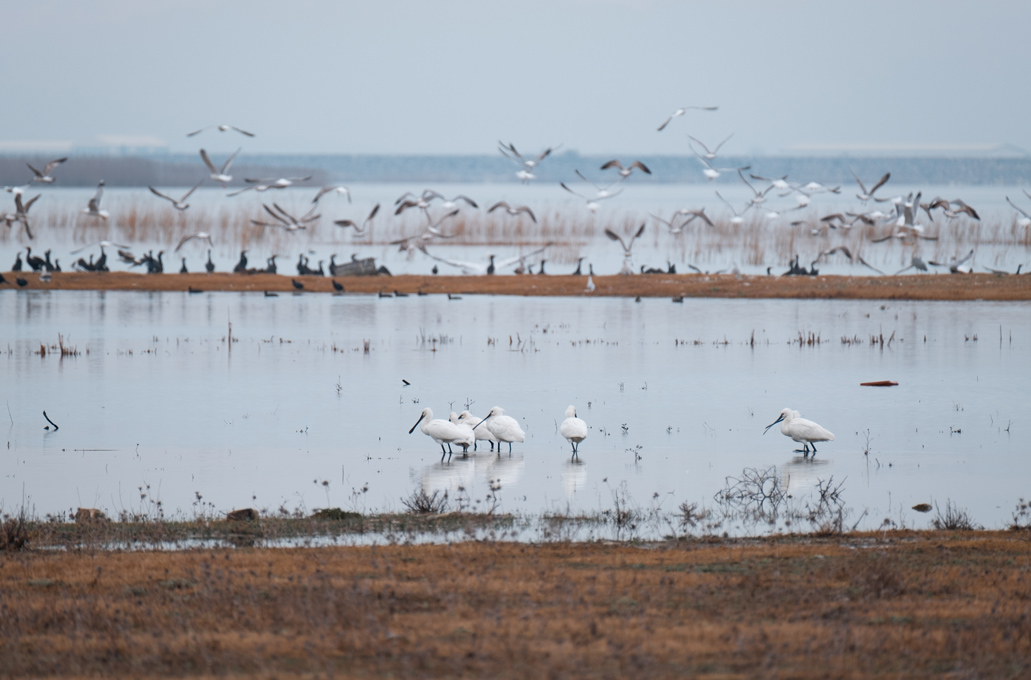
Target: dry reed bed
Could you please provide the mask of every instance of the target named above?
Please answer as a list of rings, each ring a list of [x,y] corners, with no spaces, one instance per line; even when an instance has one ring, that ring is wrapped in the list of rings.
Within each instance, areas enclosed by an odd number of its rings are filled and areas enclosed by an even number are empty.
[[[992,274],[899,276],[895,277],[796,276],[791,277],[682,274],[594,276],[595,292],[586,293],[586,276],[555,275],[541,276],[415,276],[335,277],[348,293],[369,294],[401,292],[411,294],[468,294],[533,296],[579,296],[751,298],[896,299],[927,300],[1031,300],[1031,276],[997,276]],[[39,274],[23,271],[20,275],[27,283],[26,289],[180,291],[191,289],[207,292],[219,291],[296,293],[291,279],[303,282],[305,294],[314,292],[334,293],[330,277],[221,273],[148,275],[131,272],[54,272],[49,282],[42,281]]]
[[[796,213],[773,220],[754,217],[742,224],[730,224],[728,215],[714,212],[715,228],[696,220],[678,236],[670,235],[667,228],[643,213],[618,209],[596,214],[559,207],[541,208],[536,225],[526,217],[513,217],[500,212],[466,210],[443,226],[457,237],[439,243],[462,246],[509,246],[555,244],[546,255],[554,264],[574,263],[586,244],[601,238],[606,227],[627,234],[642,223],[650,224],[641,244],[667,251],[675,261],[702,265],[736,263],[751,266],[781,265],[799,253],[806,262],[828,247],[844,245],[863,259],[907,266],[915,247],[895,240],[875,245],[869,239],[889,234],[891,227],[858,225],[850,230],[830,230],[814,216],[803,218]],[[354,238],[351,231],[334,226],[331,221],[347,217],[360,222],[369,208],[340,201],[320,204],[321,220],[294,234],[250,224],[252,219],[269,221],[260,204],[275,201],[299,217],[312,205],[293,195],[274,195],[253,201],[228,201],[216,206],[198,205],[180,214],[160,200],[112,200],[110,222],[94,220],[65,205],[40,205],[33,214],[38,243],[83,245],[101,239],[149,247],[162,243],[168,251],[185,235],[201,231],[213,233],[219,256],[233,256],[242,249],[291,257],[303,250],[322,245],[340,245],[342,255],[348,249],[387,245],[392,241],[420,233],[425,220],[417,209],[395,217],[386,205],[365,236]],[[981,265],[996,265],[1008,250],[1031,252],[1031,230],[1018,226],[1014,219],[978,222],[964,217],[952,220],[941,217],[926,231],[939,237],[937,241],[920,241],[916,247],[922,258],[943,261],[982,245],[994,248],[995,258],[978,260]],[[0,244],[14,240],[24,245],[36,245],[26,240],[21,230],[0,230]],[[804,222],[794,227],[789,222],[800,219]]]
[[[5,677],[105,675],[111,677],[235,675],[289,677],[312,674],[382,677],[690,677],[1026,677],[1031,670],[1031,547],[1027,532],[938,532],[694,541],[650,545],[465,543],[455,545],[262,550],[236,549],[171,552],[0,552],[0,653]]]

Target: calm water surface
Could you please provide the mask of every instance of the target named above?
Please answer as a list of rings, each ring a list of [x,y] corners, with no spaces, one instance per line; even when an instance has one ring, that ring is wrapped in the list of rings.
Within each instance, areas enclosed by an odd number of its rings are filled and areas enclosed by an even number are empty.
[[[146,511],[159,499],[167,513],[193,513],[198,494],[220,511],[240,507],[311,509],[328,505],[360,510],[402,510],[401,498],[422,487],[482,502],[495,484],[502,511],[608,510],[618,489],[640,504],[674,510],[683,500],[713,506],[713,495],[746,468],[775,468],[793,495],[803,499],[821,479],[844,483],[843,499],[864,528],[877,527],[886,516],[919,528],[930,520],[908,509],[918,502],[953,502],[986,527],[1004,527],[1019,498],[1030,496],[1031,446],[1027,431],[1031,402],[1031,316],[1028,304],[852,301],[776,301],[579,299],[464,296],[460,301],[439,296],[380,299],[372,296],[284,295],[10,291],[0,294],[0,429],[6,429],[0,461],[0,502],[8,513],[25,503],[40,514],[96,505],[112,513]],[[528,439],[500,457],[485,451],[441,465],[439,447],[419,431],[407,434],[425,406],[441,418],[468,405],[479,416],[498,404],[521,422]],[[786,405],[835,432],[835,441],[821,444],[815,460],[804,460],[777,428],[762,432]],[[557,428],[569,403],[591,428],[576,465]],[[78,356],[39,355],[40,344],[56,345],[59,333]],[[885,379],[899,381],[895,388],[859,387],[860,382]],[[61,428],[44,431],[43,409]]]

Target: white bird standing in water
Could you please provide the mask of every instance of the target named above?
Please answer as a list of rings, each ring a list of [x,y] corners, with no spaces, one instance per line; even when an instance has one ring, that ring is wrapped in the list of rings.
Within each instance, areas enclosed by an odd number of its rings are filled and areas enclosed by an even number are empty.
[[[459,422],[464,423],[472,427],[478,423],[473,429],[475,441],[488,441],[492,452],[494,449],[494,443],[498,441],[496,437],[490,432],[486,425],[482,424],[483,419],[472,415],[468,410],[463,410],[459,416]],[[476,450],[476,445],[474,442],[474,450]]]
[[[835,437],[832,433],[816,423],[800,417],[800,413],[789,408],[783,408],[778,419],[766,427],[764,434],[772,427],[778,423],[782,423],[780,429],[783,434],[804,445],[804,449],[796,452],[803,452],[807,458],[809,454],[809,446],[812,445],[814,458],[816,451],[815,442],[833,441]]]
[[[463,437],[454,441],[454,443],[463,447],[463,455],[467,456],[470,445],[475,449],[475,435],[472,427],[470,423],[462,421],[459,415],[455,412],[450,413],[449,421],[460,429],[463,433]]]
[[[498,406],[494,406],[486,417],[477,424],[474,430],[482,424],[487,422],[487,428],[499,442],[498,451],[500,456],[500,442],[508,442],[511,455],[511,446],[513,442],[525,442],[525,433],[514,418],[504,415],[504,410]]]
[[[450,458],[451,452],[450,443],[466,439],[466,433],[456,425],[446,420],[434,419],[432,409],[427,407],[423,409],[420,417],[410,430],[409,434],[413,433],[416,427],[422,423],[420,430],[442,446],[442,463],[446,454]]]
[[[571,404],[565,411],[565,418],[560,427],[560,434],[571,443],[574,458],[578,458],[578,444],[586,438],[588,433],[586,422],[577,417],[575,407]]]

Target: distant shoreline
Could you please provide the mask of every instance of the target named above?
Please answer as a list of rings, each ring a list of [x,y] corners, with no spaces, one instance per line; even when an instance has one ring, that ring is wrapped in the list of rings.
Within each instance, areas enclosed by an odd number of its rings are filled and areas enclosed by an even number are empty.
[[[401,275],[397,276],[325,277],[266,274],[203,273],[150,275],[131,272],[54,272],[47,283],[37,272],[2,272],[6,283],[0,285],[0,292],[27,290],[63,290],[201,292],[335,293],[331,279],[341,284],[346,294],[473,295],[676,298],[929,300],[958,301],[1031,301],[1031,275],[1000,275],[988,274],[891,276],[885,277],[815,276],[766,276],[679,274],[593,276],[594,292],[587,293],[587,276],[556,275],[452,276]],[[23,288],[16,284],[17,277],[27,282]],[[303,290],[296,290],[292,281],[301,282]]]
[[[829,187],[840,185],[849,197],[858,189],[852,173],[873,179],[890,170],[892,185],[915,186],[1025,186],[1031,183],[1031,156],[950,156],[782,155],[760,156],[735,154],[720,157],[726,167],[751,166],[753,173],[779,177],[787,174],[793,181],[807,182],[815,180]],[[515,164],[498,154],[458,155],[436,154],[353,154],[273,153],[251,152],[244,148],[234,165],[232,187],[245,187],[244,177],[312,175],[312,179],[296,186],[319,186],[326,183],[424,183],[432,186],[448,183],[518,183]],[[55,187],[94,187],[102,177],[108,187],[190,187],[207,174],[198,153],[141,153],[133,155],[115,155],[70,151],[68,161],[55,170]],[[634,177],[634,184],[709,184],[697,159],[691,154],[642,154],[637,156],[649,166],[653,174]],[[582,154],[567,149],[551,155],[535,173],[539,183],[567,182],[577,169],[590,174],[615,155]],[[33,177],[25,163],[43,164],[54,155],[43,153],[0,154],[0,185],[13,186],[26,183]],[[728,173],[725,181],[738,182],[735,173]],[[231,153],[233,147],[212,153]]]

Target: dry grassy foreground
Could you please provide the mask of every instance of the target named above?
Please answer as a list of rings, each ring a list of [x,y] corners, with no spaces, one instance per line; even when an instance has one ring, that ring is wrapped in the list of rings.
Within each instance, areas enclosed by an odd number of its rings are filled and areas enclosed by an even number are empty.
[[[587,677],[853,678],[888,677],[1027,678],[1031,673],[1031,544],[1027,533],[928,533],[688,542],[667,545],[462,543],[457,545],[262,550],[250,548],[159,553],[37,551],[0,554],[0,676],[224,676],[292,677],[316,674],[356,677],[479,677],[502,678]]]
[[[586,293],[587,276],[556,275],[538,276],[427,276],[413,275],[358,277],[336,277],[347,293],[471,294],[534,296],[579,296],[755,298],[892,299],[927,300],[1031,300],[1031,276],[982,274],[869,277],[827,276],[752,276],[679,274],[593,276],[596,291]],[[301,294],[315,292],[334,293],[330,277],[218,273],[152,275],[124,272],[93,273],[87,272],[53,272],[50,282],[42,281],[38,272],[3,273],[8,284],[0,284],[0,290],[17,290],[16,276],[26,281],[25,289],[83,290],[197,291],[296,292],[291,280],[302,282],[304,288]]]

